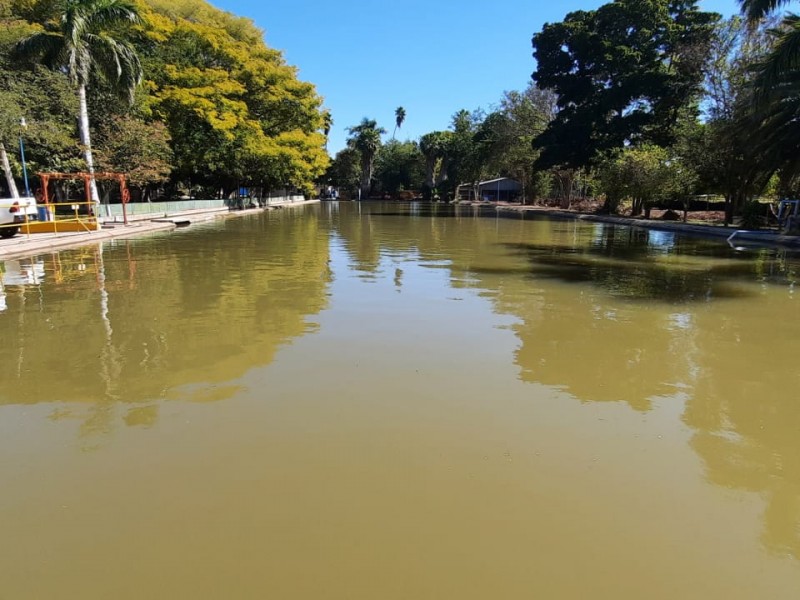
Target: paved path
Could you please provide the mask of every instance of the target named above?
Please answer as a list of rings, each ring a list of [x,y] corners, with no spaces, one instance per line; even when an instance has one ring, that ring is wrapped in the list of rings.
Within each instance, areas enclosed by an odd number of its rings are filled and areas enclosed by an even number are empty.
[[[188,220],[192,223],[206,222],[210,220],[256,214],[284,206],[297,206],[320,202],[317,200],[280,204],[273,204],[265,208],[231,211],[226,208],[209,210],[205,209],[172,213],[167,216],[137,216],[137,220],[131,220],[127,226],[107,219],[103,221],[103,227],[100,231],[81,232],[40,233],[27,235],[21,232],[9,239],[0,239],[0,260],[20,258],[62,249],[84,246],[116,238],[128,238],[157,233],[166,233],[174,230],[177,226],[173,221],[181,221]]]

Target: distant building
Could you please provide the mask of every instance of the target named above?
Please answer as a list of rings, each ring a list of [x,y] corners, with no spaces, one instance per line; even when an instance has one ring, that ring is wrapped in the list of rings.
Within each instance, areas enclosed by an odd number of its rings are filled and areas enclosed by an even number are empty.
[[[458,189],[457,194],[457,198],[462,201],[514,202],[520,200],[522,196],[522,184],[515,179],[504,177],[481,182],[476,185],[468,184],[462,184]]]

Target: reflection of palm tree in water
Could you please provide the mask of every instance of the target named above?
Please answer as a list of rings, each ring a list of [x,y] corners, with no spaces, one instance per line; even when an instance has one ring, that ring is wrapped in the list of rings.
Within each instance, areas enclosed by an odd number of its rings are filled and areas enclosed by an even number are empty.
[[[144,428],[155,424],[162,400],[213,402],[231,398],[241,391],[235,381],[252,368],[268,365],[280,349],[299,337],[315,331],[307,320],[325,307],[331,275],[329,264],[329,232],[312,211],[264,216],[257,226],[270,229],[270,236],[252,236],[255,223],[231,222],[211,236],[177,236],[158,241],[126,243],[123,249],[118,241],[101,249],[65,251],[46,263],[52,271],[40,288],[40,310],[27,310],[10,303],[11,318],[0,321],[0,337],[11,341],[0,347],[0,379],[15,383],[15,404],[57,403],[50,418],[79,420],[81,441],[86,448],[96,447],[122,424]],[[23,368],[17,359],[27,353],[35,353],[35,360],[25,358]],[[0,406],[10,402],[11,397],[0,392]],[[267,219],[283,222],[273,227]],[[27,303],[34,299],[28,290]]]

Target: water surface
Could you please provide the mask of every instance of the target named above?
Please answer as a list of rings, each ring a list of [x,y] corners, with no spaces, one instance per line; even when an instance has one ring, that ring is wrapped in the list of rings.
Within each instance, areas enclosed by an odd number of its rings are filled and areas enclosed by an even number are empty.
[[[481,210],[419,205],[328,203],[315,207],[277,211],[178,232],[6,262],[0,272],[0,598],[388,598],[796,598],[800,585],[800,315],[796,288],[800,266],[797,257],[772,250],[738,252],[718,243],[654,232],[525,218],[500,218]]]

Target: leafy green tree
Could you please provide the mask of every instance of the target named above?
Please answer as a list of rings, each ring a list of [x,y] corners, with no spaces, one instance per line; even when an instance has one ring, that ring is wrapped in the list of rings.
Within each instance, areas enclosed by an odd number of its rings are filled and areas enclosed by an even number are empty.
[[[44,169],[72,170],[83,166],[83,161],[80,156],[80,149],[75,139],[74,118],[78,108],[77,99],[66,78],[60,73],[54,72],[37,65],[30,67],[15,60],[12,55],[14,46],[18,40],[31,34],[35,29],[24,21],[8,17],[4,19],[0,32],[0,142],[6,147],[9,170],[5,173],[7,185],[22,175],[18,150],[19,136],[24,134],[27,165],[33,192],[35,188],[34,173]],[[27,123],[25,130],[21,132],[20,121],[24,117]]]
[[[375,174],[378,185],[383,192],[394,194],[402,190],[420,189],[424,178],[425,160],[416,142],[400,142],[392,140],[380,148],[376,157]]]
[[[322,100],[311,84],[298,80],[296,68],[286,64],[281,53],[264,45],[263,32],[249,20],[217,9],[202,0],[133,0],[142,20],[136,27],[115,26],[99,31],[115,37],[124,31],[141,61],[145,85],[137,87],[133,106],[115,99],[101,83],[103,69],[92,68],[86,88],[87,113],[92,116],[91,149],[103,153],[106,165],[116,150],[106,145],[111,140],[106,134],[120,120],[133,119],[137,132],[162,122],[167,132],[158,131],[155,141],[170,140],[172,169],[169,189],[197,188],[213,194],[226,194],[241,184],[274,187],[294,186],[308,192],[312,183],[326,170],[329,160],[325,145],[331,123],[322,110]],[[39,70],[20,68],[18,60],[0,71],[4,83],[43,81],[30,92],[37,99],[26,103],[23,111],[31,126],[25,138],[31,137],[31,160],[39,165],[60,170],[86,170],[86,163],[75,164],[59,138],[65,130],[74,137],[74,115],[63,117],[63,98],[56,78],[66,81],[67,66],[52,72],[53,82],[45,82]],[[103,0],[0,0],[0,39],[12,38],[14,43],[35,33],[54,39],[65,24],[57,18],[68,6],[109,4]],[[55,100],[38,97],[38,90],[49,88]],[[9,153],[11,170],[19,174],[13,153]],[[45,53],[40,58],[60,62]],[[45,118],[43,112],[52,112],[52,118]]]
[[[45,65],[53,69],[65,71],[70,81],[76,88],[79,101],[79,133],[89,174],[94,174],[94,162],[92,152],[86,91],[93,73],[99,74],[112,85],[132,96],[134,89],[141,81],[142,71],[138,57],[132,46],[117,35],[117,29],[124,24],[137,24],[141,21],[137,6],[125,0],[62,0],[55,5],[57,12],[56,21],[46,21],[45,30],[31,35],[17,43],[17,51],[21,56],[40,59]],[[95,179],[91,176],[90,182],[91,200],[96,203],[100,203]]]
[[[323,178],[326,184],[339,188],[341,192],[345,190],[352,192],[358,189],[361,175],[361,156],[359,150],[349,146],[338,152],[331,162]]]
[[[321,99],[312,85],[297,78],[297,69],[286,64],[280,52],[265,46],[262,32],[249,20],[218,10],[201,0],[148,0],[143,9],[146,23],[138,43],[145,68],[146,87],[150,90],[149,104],[155,118],[164,121],[168,127],[174,158],[173,179],[183,184],[226,195],[243,184],[271,187],[296,186],[310,193],[313,184],[324,172],[329,162],[324,131],[333,123],[325,118]]]
[[[672,156],[666,149],[650,144],[644,144],[637,147],[629,147],[615,151],[601,164],[600,173],[602,188],[607,197],[607,206],[611,212],[615,211],[621,201],[628,198],[631,202],[631,216],[639,216],[644,209],[648,218],[654,202],[688,193],[692,179],[691,174],[676,157]]]
[[[381,135],[386,133],[385,129],[378,126],[375,120],[364,118],[358,125],[348,128],[349,135],[348,144],[360,153],[361,161],[361,171],[360,190],[362,199],[368,199],[371,190],[374,162],[376,154],[381,145]]]
[[[424,166],[425,174],[423,186],[423,197],[426,201],[430,201],[433,196],[433,191],[436,186],[436,169],[439,160],[446,169],[447,161],[447,157],[452,141],[452,132],[446,131],[435,131],[424,135],[420,139],[419,147],[424,159]]]
[[[534,56],[538,64],[532,78],[540,88],[553,90],[558,96],[558,114],[534,144],[542,151],[536,164],[543,168],[559,165],[570,168],[587,166],[600,153],[634,142],[649,142],[668,147],[674,140],[674,123],[679,112],[697,99],[701,87],[703,68],[715,23],[720,15],[699,11],[695,0],[616,0],[591,11],[577,11],[568,14],[563,22],[548,24],[533,37]]]
[[[784,135],[784,124],[791,130],[791,123],[784,123],[779,127],[773,127],[768,116],[771,112],[770,106],[757,108],[753,101],[753,83],[757,75],[755,67],[770,51],[771,41],[768,24],[755,28],[749,27],[737,16],[717,24],[711,47],[706,74],[706,100],[704,105],[707,118],[704,123],[691,123],[689,119],[683,119],[678,144],[681,153],[697,172],[700,179],[700,187],[705,193],[723,194],[726,204],[726,222],[731,223],[735,214],[739,213],[747,201],[761,192],[774,173],[783,163],[779,156],[781,145],[769,132]],[[787,104],[783,104],[778,112],[771,118],[778,118]]]
[[[526,202],[533,198],[538,186],[538,176],[533,164],[539,153],[532,148],[533,140],[545,130],[555,113],[555,96],[550,92],[537,89],[532,83],[524,92],[515,91],[505,92],[496,111],[487,116],[478,128],[475,137],[480,162],[488,177],[509,176],[522,182]]]
[[[398,128],[401,128],[406,118],[406,111],[404,107],[400,106],[395,111],[395,126],[392,137],[393,141],[395,139],[395,135]]]
[[[481,125],[485,118],[483,111],[479,109],[472,112],[463,109],[458,111],[452,116],[451,131],[445,132],[444,137],[440,137],[441,159],[435,183],[440,198],[446,201],[454,197],[456,188],[460,185],[466,183],[474,183],[482,178],[483,166],[476,137]]]
[[[105,171],[120,172],[126,173],[131,185],[142,188],[146,200],[153,187],[158,187],[166,183],[172,170],[172,153],[169,143],[169,135],[165,125],[159,121],[148,122],[130,115],[113,117],[97,134],[97,166]]]

